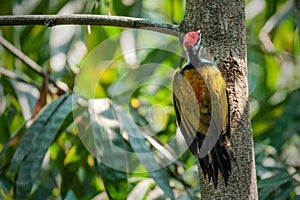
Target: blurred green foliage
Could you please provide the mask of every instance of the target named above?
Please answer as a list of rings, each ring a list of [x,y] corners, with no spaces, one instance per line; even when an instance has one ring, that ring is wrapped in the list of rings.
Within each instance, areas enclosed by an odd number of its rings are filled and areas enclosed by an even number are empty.
[[[172,80],[175,70],[184,64],[182,46],[176,38],[149,31],[131,30],[116,27],[82,26],[64,26],[49,28],[38,26],[12,26],[0,28],[0,35],[14,45],[42,67],[52,79],[63,81],[72,92],[62,95],[53,84],[49,83],[49,91],[41,90],[45,84],[42,77],[8,51],[0,46],[0,67],[14,73],[13,77],[1,72],[0,82],[0,199],[46,199],[161,199],[175,195],[176,199],[193,199],[199,197],[199,185],[195,158],[185,149],[176,136],[176,126],[172,100]],[[247,2],[247,59],[248,59],[250,106],[255,145],[256,166],[260,199],[300,199],[300,124],[300,108],[299,104],[300,94],[300,45],[291,1],[253,0]],[[103,0],[46,1],[2,0],[0,14],[56,14],[79,13],[106,14],[139,17],[178,24],[184,16],[184,0],[151,1],[147,0]],[[38,106],[44,107],[32,118]],[[43,94],[47,105],[41,102]],[[121,154],[115,146],[122,148]],[[119,155],[113,158],[109,155]]]
[[[247,19],[247,40],[249,83],[251,116],[254,136],[257,174],[260,199],[300,199],[300,164],[299,160],[300,152],[300,125],[299,121],[300,113],[299,101],[300,89],[300,69],[299,60],[300,50],[299,37],[297,33],[297,27],[294,12],[293,1],[268,1],[252,1],[248,3],[248,9],[252,3],[256,9],[248,10],[248,16],[252,17]],[[258,10],[264,6],[264,9],[252,16]],[[267,34],[267,38],[261,37]]]

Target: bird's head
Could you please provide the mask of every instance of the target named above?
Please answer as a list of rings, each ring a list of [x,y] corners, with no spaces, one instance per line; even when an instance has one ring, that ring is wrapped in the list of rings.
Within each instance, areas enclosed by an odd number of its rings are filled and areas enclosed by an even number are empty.
[[[198,31],[188,32],[185,36],[183,42],[183,46],[186,52],[189,59],[195,58],[202,59],[200,58],[200,54],[202,47],[202,35],[199,29]]]

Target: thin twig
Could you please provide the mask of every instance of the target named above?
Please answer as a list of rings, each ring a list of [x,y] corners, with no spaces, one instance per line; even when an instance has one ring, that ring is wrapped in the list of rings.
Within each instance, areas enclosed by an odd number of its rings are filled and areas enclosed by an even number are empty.
[[[2,37],[0,37],[0,44],[9,51],[11,52],[20,59],[37,73],[40,75],[44,75],[42,68],[35,62],[27,56],[21,51]]]
[[[0,35],[0,44],[5,48],[12,53],[26,64],[38,74],[44,77],[46,77],[46,75],[41,66],[39,65],[30,58],[17,48],[2,37]],[[60,90],[65,92],[68,91],[68,86],[64,83],[60,81],[57,81],[51,78],[49,78],[49,80],[54,86]],[[12,75],[11,73],[10,75]]]
[[[180,33],[177,25],[174,25],[155,21],[146,19],[129,17],[119,16],[98,15],[78,14],[73,14],[71,15],[22,15],[0,16],[0,26],[23,25],[43,25],[49,27],[60,25],[93,25],[114,26],[132,28],[136,28],[145,29],[175,36],[180,37],[182,33]]]
[[[293,0],[289,0],[285,2],[284,6],[269,19],[268,20],[264,25],[259,34],[259,38],[263,45],[267,53],[275,53],[276,51],[275,47],[269,35],[272,30],[285,18],[293,13],[292,11],[293,9],[294,3],[293,5]]]
[[[1,67],[0,68],[0,74],[12,79],[16,79],[19,80],[24,81],[21,77],[17,76],[19,75],[17,74],[16,73]]]

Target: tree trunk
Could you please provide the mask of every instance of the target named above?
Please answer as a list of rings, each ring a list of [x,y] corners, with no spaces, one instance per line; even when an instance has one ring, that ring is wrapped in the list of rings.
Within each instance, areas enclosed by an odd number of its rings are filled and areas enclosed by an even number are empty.
[[[245,17],[245,0],[226,1],[214,0],[186,0],[186,13],[184,18],[180,25],[180,31],[185,32],[192,31],[200,29],[203,35],[203,44],[204,48],[203,57],[216,63],[226,79],[229,96],[231,119],[231,132],[232,136],[231,143],[236,161],[232,161],[232,171],[229,180],[228,186],[225,186],[223,179],[219,175],[219,185],[217,190],[215,190],[213,184],[209,184],[204,178],[202,171],[200,169],[201,199],[258,199],[256,177],[253,143],[251,126],[249,113],[248,98],[247,66],[246,59],[246,40]]]

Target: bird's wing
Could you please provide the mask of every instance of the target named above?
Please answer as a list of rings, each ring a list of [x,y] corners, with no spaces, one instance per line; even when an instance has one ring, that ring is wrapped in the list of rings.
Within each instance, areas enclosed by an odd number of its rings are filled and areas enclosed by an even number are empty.
[[[192,142],[195,137],[198,130],[200,118],[200,112],[198,100],[193,88],[192,88],[190,84],[184,77],[182,73],[178,72],[177,71],[174,78],[173,87],[174,101],[174,105],[177,117],[178,125],[186,140],[189,140],[188,145]]]
[[[211,150],[218,140],[221,134],[225,132],[226,130],[228,119],[228,105],[226,89],[226,85],[221,73],[217,67],[213,66],[209,66],[209,67],[205,67],[199,68],[200,73],[203,79],[207,86],[210,95],[211,107],[211,115],[210,124],[207,131],[206,137],[202,144],[200,151],[200,158],[204,157],[209,150]],[[209,73],[205,73],[204,71],[209,69]]]
[[[175,74],[173,86],[174,100],[174,104],[180,129],[189,145],[194,139],[197,133],[202,134],[205,138],[201,145],[200,154],[200,158],[204,157],[214,146],[218,140],[220,136],[226,129],[228,117],[228,105],[226,91],[226,85],[221,73],[217,67],[210,65],[201,67],[188,69],[184,71],[184,74],[179,72]]]

